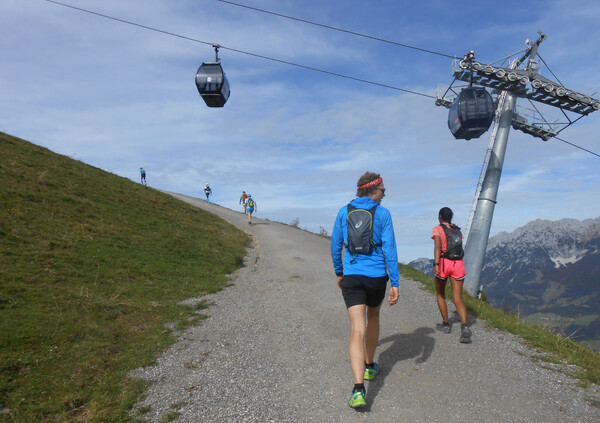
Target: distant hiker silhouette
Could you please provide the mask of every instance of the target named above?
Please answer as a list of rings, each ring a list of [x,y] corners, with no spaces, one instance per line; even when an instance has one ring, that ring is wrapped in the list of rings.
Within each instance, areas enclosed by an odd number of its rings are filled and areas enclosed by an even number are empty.
[[[209,198],[212,193],[212,191],[208,183],[205,186],[204,190],[206,197],[206,201],[209,202],[210,202],[210,198]]]
[[[256,211],[257,211],[257,205],[255,199],[254,200],[250,194],[249,193],[245,203],[245,212],[248,216],[248,225],[252,224],[251,218],[252,220],[252,213]]]
[[[239,201],[240,202],[238,203],[242,205],[244,209],[244,213],[246,213],[246,201],[248,197],[248,196],[245,191],[243,191]]]

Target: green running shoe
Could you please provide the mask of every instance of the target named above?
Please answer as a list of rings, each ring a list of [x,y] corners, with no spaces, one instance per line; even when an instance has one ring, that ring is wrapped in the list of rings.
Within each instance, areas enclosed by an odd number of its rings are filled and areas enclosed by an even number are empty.
[[[350,398],[348,402],[349,406],[356,409],[357,408],[362,408],[366,406],[366,401],[365,399],[366,395],[366,391],[364,390],[360,390],[354,389]]]
[[[380,371],[378,364],[374,362],[372,368],[368,367],[365,367],[364,375],[364,379],[367,380],[373,380],[375,377]]]

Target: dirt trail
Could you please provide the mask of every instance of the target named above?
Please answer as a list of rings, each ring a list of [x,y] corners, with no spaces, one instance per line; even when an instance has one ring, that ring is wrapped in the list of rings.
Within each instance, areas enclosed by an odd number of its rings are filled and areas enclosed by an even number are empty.
[[[584,389],[577,386],[577,381],[532,359],[535,352],[523,346],[515,336],[486,328],[485,323],[471,317],[473,344],[459,344],[459,325],[448,335],[433,329],[439,318],[434,296],[420,289],[417,282],[401,280],[399,302],[395,307],[382,306],[380,343],[375,357],[383,370],[375,381],[367,382],[367,409],[361,413],[350,409],[346,404],[353,384],[347,351],[349,324],[343,301],[336,285],[329,252],[329,240],[286,225],[255,218],[253,226],[249,227],[245,215],[195,198],[172,194],[177,198],[209,211],[251,234],[254,241],[246,260],[246,266],[235,274],[230,287],[206,298],[214,304],[206,311],[211,316],[196,327],[185,331],[178,342],[161,356],[156,367],[137,369],[134,375],[154,382],[137,408],[150,409],[143,417],[157,423],[169,412],[178,412],[178,422],[505,422],[600,422],[600,390],[597,385]]]

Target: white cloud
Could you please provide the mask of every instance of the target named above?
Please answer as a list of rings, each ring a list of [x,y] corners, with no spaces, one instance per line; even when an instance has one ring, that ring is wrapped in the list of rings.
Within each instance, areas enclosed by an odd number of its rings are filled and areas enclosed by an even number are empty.
[[[446,123],[447,110],[434,105],[433,99],[340,78],[222,49],[220,55],[232,88],[231,98],[223,109],[208,109],[199,97],[192,79],[200,63],[214,59],[212,47],[43,2],[8,0],[0,3],[0,129],[136,181],[140,165],[147,169],[149,185],[202,198],[202,186],[209,181],[218,203],[235,209],[242,189],[252,193],[259,203],[259,216],[290,223],[297,216],[302,227],[318,231],[320,226],[330,231],[337,210],[353,197],[357,178],[366,170],[382,172],[388,191],[383,203],[394,215],[401,261],[431,254],[430,230],[442,205],[453,208],[458,225],[466,222],[490,134],[469,142],[453,140]],[[473,47],[479,59],[492,61],[523,48],[525,38],[535,39],[539,28],[548,34],[539,52],[562,81],[578,89],[599,89],[597,66],[600,7],[586,2],[487,2],[464,9],[444,0],[424,3],[386,1],[375,8],[368,2],[305,2],[258,0],[251,5],[448,54],[461,55]],[[193,38],[432,95],[437,85],[452,82],[449,58],[343,34],[210,0],[170,2],[70,0],[73,5]],[[544,142],[511,129],[492,231],[511,231],[533,219],[596,218],[600,200],[593,194],[599,182],[598,158],[556,140]],[[562,138],[594,151],[600,151],[597,141],[600,123],[595,112],[561,134]]]

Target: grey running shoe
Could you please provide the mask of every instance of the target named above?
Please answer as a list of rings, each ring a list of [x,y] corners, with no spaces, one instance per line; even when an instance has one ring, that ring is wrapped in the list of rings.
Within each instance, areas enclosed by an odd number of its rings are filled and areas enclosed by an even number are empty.
[[[461,328],[461,332],[460,343],[471,343],[471,332],[469,328],[466,325]]]
[[[440,323],[436,324],[436,329],[441,331],[447,334],[451,333],[451,326],[448,324],[444,325],[443,323]]]

